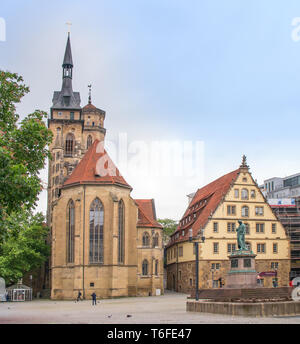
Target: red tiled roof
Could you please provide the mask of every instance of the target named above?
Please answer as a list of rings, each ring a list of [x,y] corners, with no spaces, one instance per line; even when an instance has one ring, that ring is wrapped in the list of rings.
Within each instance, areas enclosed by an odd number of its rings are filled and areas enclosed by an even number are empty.
[[[95,140],[82,159],[76,167],[68,179],[65,181],[64,186],[67,186],[77,184],[119,184],[127,187],[132,189],[130,185],[124,179],[104,149],[99,140]]]
[[[188,240],[189,236],[189,229],[192,228],[193,236],[198,235],[198,231],[205,226],[208,221],[210,215],[212,215],[220,203],[222,199],[228,191],[233,181],[235,181],[241,169],[238,169],[225,175],[212,182],[200,189],[198,189],[188,207],[179,223],[177,230],[170,236],[173,237],[179,232],[179,238],[176,240],[173,239],[169,244],[170,245],[175,242]],[[189,218],[190,215],[191,219],[185,224],[181,225],[181,221],[186,218]],[[182,237],[181,232],[184,229],[184,234]]]
[[[98,111],[104,114],[105,114],[105,111],[102,110],[93,105],[94,104],[89,103],[88,104],[84,106],[82,110],[85,111]]]
[[[155,208],[154,200],[152,199],[136,199],[134,200],[138,206],[139,210],[139,214],[137,226],[146,227],[151,227],[162,228],[162,226],[157,222]]]

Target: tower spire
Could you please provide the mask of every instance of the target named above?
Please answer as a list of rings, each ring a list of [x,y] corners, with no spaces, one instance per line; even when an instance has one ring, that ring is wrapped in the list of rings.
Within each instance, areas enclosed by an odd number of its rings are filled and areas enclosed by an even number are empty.
[[[92,84],[88,85],[89,91],[88,104],[91,104],[91,89],[92,85],[90,85]]]

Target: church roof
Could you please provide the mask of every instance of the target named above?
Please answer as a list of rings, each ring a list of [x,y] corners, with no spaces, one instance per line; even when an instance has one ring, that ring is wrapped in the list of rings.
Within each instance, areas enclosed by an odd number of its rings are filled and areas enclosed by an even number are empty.
[[[93,105],[94,104],[89,103],[83,107],[82,110],[84,112],[91,112],[89,111],[94,112],[92,111],[96,112],[99,112],[103,114],[105,114],[105,111],[102,110]]]
[[[154,199],[135,199],[136,204],[138,205],[139,213],[137,226],[144,227],[151,227],[162,228],[162,227],[157,221],[155,207]]]
[[[214,212],[228,191],[240,172],[240,168],[219,178],[203,187],[198,189],[189,205],[180,221],[176,231],[171,235],[171,240],[169,245],[179,241],[185,241],[189,239],[189,229],[192,227],[193,237],[198,235],[201,228],[204,228],[210,217]],[[179,235],[176,240],[176,234],[182,231],[184,229],[184,235]],[[183,222],[183,220],[188,219],[187,223]]]
[[[79,184],[114,184],[124,186],[128,188],[132,189],[130,185],[124,179],[115,165],[112,161],[107,153],[103,148],[103,144],[99,140],[95,140],[82,159],[76,167],[68,179],[65,181],[64,186],[69,186]]]

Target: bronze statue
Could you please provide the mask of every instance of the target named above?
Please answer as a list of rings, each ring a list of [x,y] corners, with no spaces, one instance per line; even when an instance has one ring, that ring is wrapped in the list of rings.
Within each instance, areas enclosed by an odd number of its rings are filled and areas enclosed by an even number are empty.
[[[240,251],[243,250],[247,250],[247,248],[245,242],[245,238],[246,228],[245,224],[243,224],[241,220],[238,220],[239,225],[237,229],[236,228],[237,235],[237,239],[238,247]]]

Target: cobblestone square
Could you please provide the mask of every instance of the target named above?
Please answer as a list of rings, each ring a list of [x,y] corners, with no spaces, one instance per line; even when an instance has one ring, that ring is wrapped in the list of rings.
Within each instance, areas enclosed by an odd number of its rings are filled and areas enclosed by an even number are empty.
[[[88,300],[76,302],[70,301],[36,300],[29,302],[19,302],[0,303],[0,324],[300,324],[300,316],[291,317],[253,318],[247,317],[229,316],[213,314],[205,314],[186,312],[186,294],[166,292],[165,295],[156,297],[137,297],[101,300],[96,306],[92,306],[92,301]]]

